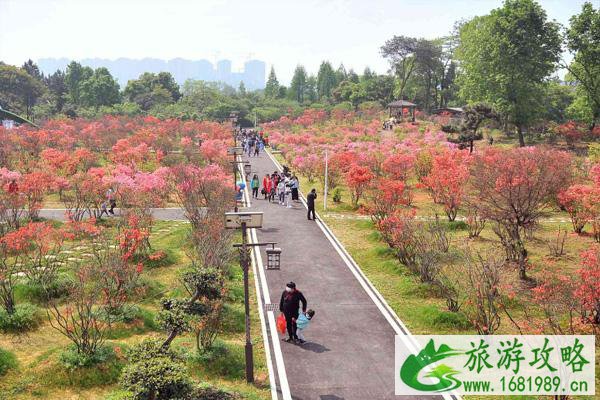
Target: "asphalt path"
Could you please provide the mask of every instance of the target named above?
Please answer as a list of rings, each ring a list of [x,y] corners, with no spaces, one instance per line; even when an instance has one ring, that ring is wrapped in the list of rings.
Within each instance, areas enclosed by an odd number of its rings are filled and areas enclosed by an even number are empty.
[[[307,211],[303,203],[293,203],[292,209],[269,201],[259,194],[259,199],[252,199],[251,209],[264,212],[263,229],[257,229],[258,242],[275,242],[282,250],[281,270],[266,270],[266,279],[272,303],[278,303],[287,282],[294,281],[307,299],[309,308],[315,309],[316,314],[305,334],[308,343],[300,344],[280,343],[287,377],[292,398],[299,400],[334,400],[399,399],[403,396],[394,396],[394,340],[397,333],[331,242],[317,222],[307,219]],[[277,170],[276,164],[267,154],[263,153],[258,157],[244,158],[252,164],[252,174],[258,174],[262,186],[262,177]],[[262,257],[266,261],[264,249]],[[414,399],[427,397],[409,397]]]

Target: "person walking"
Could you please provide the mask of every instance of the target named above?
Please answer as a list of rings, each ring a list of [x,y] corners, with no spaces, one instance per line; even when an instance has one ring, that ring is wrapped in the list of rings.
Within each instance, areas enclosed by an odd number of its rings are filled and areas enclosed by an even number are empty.
[[[304,335],[304,332],[308,327],[315,314],[315,310],[310,309],[305,313],[300,313],[298,318],[296,320],[296,324],[297,328],[296,332],[299,344],[302,344],[306,342],[306,339]]]
[[[267,174],[266,174],[263,179],[263,186],[262,193],[264,194],[264,198],[266,201],[268,198],[270,202],[271,190],[271,185],[272,183],[269,175]]]
[[[254,151],[255,143],[254,139],[252,136],[249,141],[248,152],[248,157],[251,157]]]
[[[101,204],[101,211],[99,215],[99,218],[100,220],[105,213],[108,218],[109,216],[109,214],[107,210],[107,201],[103,201]]]
[[[259,156],[260,146],[260,140],[257,140],[254,149],[254,156],[257,157]]]
[[[315,209],[315,201],[317,197],[316,189],[313,188],[309,194],[307,196],[307,201],[308,211],[307,216],[308,220],[311,220],[311,212],[312,214],[312,220],[316,220]]]
[[[296,333],[297,328],[296,321],[299,316],[300,303],[302,303],[302,312],[305,313],[307,309],[307,301],[303,294],[296,288],[296,285],[293,281],[286,284],[286,287],[280,299],[279,310],[284,314],[286,321],[286,327],[288,334],[288,338],[283,340],[288,343],[293,342],[295,343],[298,339],[297,332]]]
[[[292,208],[291,201],[291,195],[292,179],[290,178],[285,178],[285,198],[284,200],[286,208]]]
[[[108,201],[110,206],[109,212],[111,215],[115,215],[114,210],[114,209],[116,206],[116,202],[114,192],[112,188],[109,188],[106,195]]]
[[[280,179],[278,184],[277,185],[277,190],[279,203],[280,205],[284,205],[285,198],[285,194],[286,188],[285,181],[284,179]]]
[[[299,198],[299,181],[296,175],[292,175],[291,188],[291,200],[295,202],[298,202]]]
[[[251,184],[252,194],[253,198],[258,198],[258,192],[260,184],[259,179],[257,174],[255,174],[252,179]]]

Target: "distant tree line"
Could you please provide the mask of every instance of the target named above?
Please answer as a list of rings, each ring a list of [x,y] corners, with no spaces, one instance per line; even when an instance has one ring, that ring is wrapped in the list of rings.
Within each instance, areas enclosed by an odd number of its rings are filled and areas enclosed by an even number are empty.
[[[364,102],[379,108],[396,99],[405,99],[417,104],[420,109],[427,112],[446,107],[462,107],[470,104],[483,109],[491,108],[506,132],[515,131],[522,146],[527,131],[550,121],[558,123],[574,120],[588,125],[591,133],[600,117],[600,11],[585,2],[580,13],[572,17],[568,28],[548,19],[545,11],[535,0],[505,0],[503,5],[486,15],[458,22],[448,36],[435,39],[394,36],[381,46],[381,55],[391,63],[387,74],[377,74],[367,67],[361,75],[340,65],[336,70],[328,60],[321,63],[316,76],[308,73],[304,66],[297,65],[289,86],[282,85],[277,78],[275,68],[271,68],[264,90],[247,91],[243,81],[237,89],[224,84],[189,80],[180,88],[168,72],[142,74],[138,79],[130,80],[122,91],[106,68],[93,69],[72,61],[66,69],[45,77],[30,59],[20,68],[0,63],[0,106],[34,119],[41,119],[61,114],[69,116],[92,116],[100,114],[148,114],[160,117],[177,117],[193,119],[226,119],[232,111],[239,111],[244,124],[275,119],[287,113],[298,113],[306,107],[330,109],[335,107],[359,110]],[[567,71],[564,81],[559,80],[554,74],[560,67]]]

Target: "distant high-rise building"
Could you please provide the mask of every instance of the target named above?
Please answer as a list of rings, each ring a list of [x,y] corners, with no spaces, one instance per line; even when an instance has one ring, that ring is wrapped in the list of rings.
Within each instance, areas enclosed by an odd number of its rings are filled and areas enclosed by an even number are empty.
[[[265,81],[266,65],[263,61],[257,60],[249,60],[244,65],[244,75],[243,79],[245,86],[249,89],[257,89],[265,87]]]
[[[216,77],[218,81],[223,81],[221,82],[229,83],[231,79],[231,68],[232,64],[230,60],[221,60],[217,62],[217,72]]]
[[[204,59],[195,61],[178,58],[172,59],[167,61],[153,58],[146,58],[139,60],[124,58],[120,58],[113,60],[97,58],[79,60],[82,65],[94,68],[107,67],[123,88],[129,80],[136,79],[144,72],[158,73],[164,71],[171,73],[178,84],[182,86],[187,79],[193,79],[211,82],[218,81],[237,88],[242,80],[248,90],[262,89],[265,85],[265,63],[258,60],[251,60],[245,63],[243,72],[232,72],[232,62],[228,60],[219,60],[214,68],[212,63]],[[54,73],[57,69],[64,70],[71,61],[65,58],[56,59],[47,58],[36,61],[40,69],[46,75]]]

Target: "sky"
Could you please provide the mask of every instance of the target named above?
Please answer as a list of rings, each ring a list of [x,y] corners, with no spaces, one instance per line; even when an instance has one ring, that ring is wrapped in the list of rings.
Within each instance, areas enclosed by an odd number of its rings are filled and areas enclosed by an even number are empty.
[[[178,57],[195,60],[206,59],[213,62],[221,58],[233,60],[233,70],[239,70],[248,59],[259,59],[267,62],[267,72],[273,65],[281,84],[288,84],[297,65],[304,65],[309,73],[316,73],[322,60],[329,60],[336,68],[340,63],[361,73],[366,66],[380,73],[388,71],[388,63],[380,55],[379,48],[388,39],[396,35],[431,38],[447,35],[456,21],[487,13],[502,4],[500,0],[224,0],[0,0],[0,61],[19,66],[29,58],[35,60],[47,57],[78,59],[95,57],[113,59],[121,57],[170,59]],[[578,13],[584,0],[540,0],[549,17],[565,25],[572,14]],[[591,0],[596,8],[600,6],[600,0]]]

